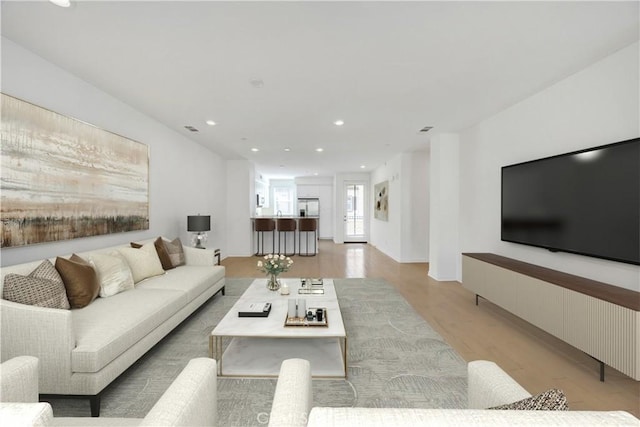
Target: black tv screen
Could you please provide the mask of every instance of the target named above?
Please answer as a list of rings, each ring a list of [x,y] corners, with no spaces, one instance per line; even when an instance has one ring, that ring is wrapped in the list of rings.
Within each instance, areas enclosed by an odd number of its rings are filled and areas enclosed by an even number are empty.
[[[640,138],[630,140],[580,151],[502,167],[502,213],[501,236],[502,241],[519,243],[549,249],[640,265]]]

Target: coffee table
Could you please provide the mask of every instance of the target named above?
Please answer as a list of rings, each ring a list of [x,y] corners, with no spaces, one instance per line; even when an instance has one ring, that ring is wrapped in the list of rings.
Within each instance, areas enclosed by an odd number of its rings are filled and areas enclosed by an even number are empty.
[[[255,279],[242,296],[212,331],[210,337],[210,356],[217,360],[218,376],[245,377],[273,377],[278,375],[282,361],[289,358],[302,358],[310,361],[313,378],[346,378],[347,350],[347,337],[333,281],[329,279],[324,279],[324,294],[297,294],[301,284],[300,279],[279,279],[290,288],[290,295],[282,295],[266,288],[266,278]],[[327,326],[285,326],[288,308],[288,300],[293,299],[305,299],[307,307],[326,307]],[[238,310],[252,302],[270,302],[272,306],[268,317],[238,317]]]

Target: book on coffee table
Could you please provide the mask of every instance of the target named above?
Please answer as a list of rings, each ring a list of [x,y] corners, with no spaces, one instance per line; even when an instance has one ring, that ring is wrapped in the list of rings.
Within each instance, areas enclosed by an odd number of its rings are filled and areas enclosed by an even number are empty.
[[[248,303],[240,307],[239,306],[238,317],[268,317],[271,309],[271,303],[259,302],[255,302],[251,303]]]

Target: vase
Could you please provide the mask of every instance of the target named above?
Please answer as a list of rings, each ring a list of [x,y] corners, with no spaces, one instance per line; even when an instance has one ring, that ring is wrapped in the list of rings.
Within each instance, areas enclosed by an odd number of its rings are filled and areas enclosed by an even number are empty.
[[[280,287],[281,285],[279,280],[278,279],[276,274],[271,274],[267,282],[267,289],[273,291],[277,291]]]

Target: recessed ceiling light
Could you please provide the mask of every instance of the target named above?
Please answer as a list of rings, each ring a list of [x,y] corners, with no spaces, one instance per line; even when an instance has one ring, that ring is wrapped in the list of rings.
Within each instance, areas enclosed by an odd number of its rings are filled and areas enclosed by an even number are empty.
[[[366,166],[364,165],[360,165],[361,170],[362,169],[366,168]]]
[[[342,120],[337,120],[333,123],[337,126],[341,126],[344,125],[344,121]]]
[[[288,147],[287,147],[285,148],[284,149],[285,152],[289,152],[292,150]]]
[[[66,8],[71,6],[71,1],[69,0],[48,0],[52,3],[57,6]]]
[[[314,175],[317,176],[318,176],[318,172],[315,172]]]
[[[259,150],[260,149],[253,147],[255,148],[251,148],[251,151],[254,152],[258,152]]]
[[[207,119],[206,124],[210,126],[215,126],[216,124],[216,122],[212,120],[208,120]]]
[[[315,151],[319,152],[323,152],[325,150],[322,148],[316,148]]]

